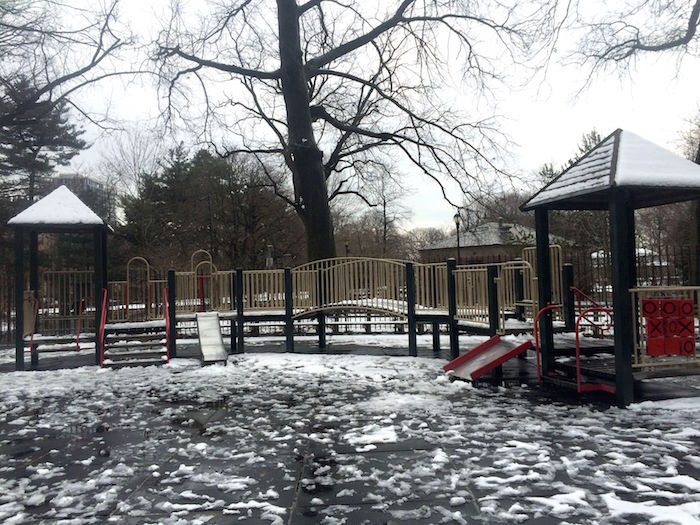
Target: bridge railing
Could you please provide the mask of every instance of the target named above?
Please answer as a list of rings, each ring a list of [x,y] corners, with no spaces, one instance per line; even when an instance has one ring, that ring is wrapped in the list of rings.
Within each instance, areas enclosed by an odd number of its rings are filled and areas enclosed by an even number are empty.
[[[283,311],[285,307],[284,282],[284,270],[243,270],[243,294],[244,310],[279,310]]]
[[[431,264],[415,264],[416,304],[416,309],[434,309],[442,311],[448,311],[448,289],[447,282],[448,276],[446,263],[433,263]]]
[[[458,266],[454,272],[455,280],[456,302],[457,310],[456,317],[460,320],[478,323],[488,323],[489,319],[489,306],[487,266],[477,265],[479,266]]]

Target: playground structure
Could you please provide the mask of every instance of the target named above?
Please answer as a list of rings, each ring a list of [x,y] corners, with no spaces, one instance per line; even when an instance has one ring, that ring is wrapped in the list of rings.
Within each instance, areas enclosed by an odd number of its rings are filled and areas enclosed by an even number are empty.
[[[81,214],[86,221],[48,221],[42,214],[51,215],[51,207],[41,200],[10,221],[16,232],[16,305],[24,302],[23,234],[30,231],[30,290],[27,310],[16,308],[16,368],[24,370],[24,347],[28,342],[34,367],[39,359],[34,335],[44,329],[76,336],[71,344],[80,351],[81,331],[93,330],[97,364],[114,366],[163,363],[176,356],[178,325],[197,322],[199,313],[216,312],[220,322],[204,317],[198,324],[200,341],[213,344],[201,355],[206,362],[205,354],[221,354],[221,322],[230,326],[232,352],[244,352],[245,327],[271,322],[283,326],[287,351],[294,351],[294,326],[313,320],[321,350],[326,347],[327,316],[356,314],[389,318],[406,324],[409,356],[417,356],[417,325],[432,324],[433,350],[440,351],[439,327],[447,327],[452,360],[460,358],[458,332],[467,331],[495,336],[533,329],[538,378],[543,382],[584,392],[599,390],[615,394],[621,407],[633,401],[634,380],[700,373],[696,350],[699,286],[671,287],[638,286],[634,240],[634,209],[700,197],[700,168],[620,129],[599,144],[521,207],[535,212],[537,247],[524,249],[519,260],[487,265],[457,266],[452,258],[443,263],[422,264],[395,260],[348,257],[314,261],[292,269],[266,270],[219,270],[206,250],[193,253],[188,271],[167,270],[167,277],[155,276],[146,258],[136,257],[127,263],[125,280],[106,283],[105,226],[89,209]],[[550,245],[548,212],[560,209],[609,210],[610,218],[612,307],[597,302],[573,286],[572,267],[562,264],[561,248]],[[37,269],[36,232],[88,231],[95,234],[95,271],[44,273],[40,282]],[[451,369],[464,368],[471,379],[528,349],[529,345],[512,347],[494,338],[484,347],[472,350]],[[563,330],[574,334],[574,341],[554,346],[554,320]],[[657,186],[659,165],[678,175]],[[595,335],[613,334],[613,339],[595,339],[581,336],[584,330]],[[614,353],[614,359],[587,359],[591,354]]]

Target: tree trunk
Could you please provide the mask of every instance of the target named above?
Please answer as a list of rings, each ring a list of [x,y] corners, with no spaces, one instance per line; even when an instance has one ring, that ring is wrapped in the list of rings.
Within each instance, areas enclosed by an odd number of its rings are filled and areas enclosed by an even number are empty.
[[[286,108],[288,131],[288,140],[295,172],[294,184],[301,201],[301,209],[299,213],[304,223],[307,237],[307,249],[309,261],[336,256],[333,227],[322,160],[322,154],[316,143],[313,132],[307,81],[300,44],[298,9],[295,0],[277,0],[282,91]]]

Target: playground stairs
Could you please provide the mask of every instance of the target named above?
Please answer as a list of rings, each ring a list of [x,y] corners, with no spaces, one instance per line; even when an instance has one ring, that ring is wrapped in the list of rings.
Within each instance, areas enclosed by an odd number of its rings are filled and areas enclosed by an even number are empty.
[[[580,385],[578,384],[575,371],[570,371],[558,370],[547,375],[542,375],[542,383],[569,390],[581,393],[590,392],[601,391],[613,394],[615,393],[615,384],[614,380],[598,377],[591,377],[581,374]]]
[[[33,339],[29,337],[25,337],[25,347],[28,348],[33,345],[33,348],[40,353],[66,352],[90,349],[91,351],[94,347],[94,334],[88,333],[84,334],[80,334],[79,341],[74,334],[59,336],[51,336],[35,335]]]
[[[121,368],[131,366],[147,366],[165,364],[168,360],[166,344],[166,329],[164,321],[150,321],[143,323],[117,323],[105,325],[103,366],[107,368]]]

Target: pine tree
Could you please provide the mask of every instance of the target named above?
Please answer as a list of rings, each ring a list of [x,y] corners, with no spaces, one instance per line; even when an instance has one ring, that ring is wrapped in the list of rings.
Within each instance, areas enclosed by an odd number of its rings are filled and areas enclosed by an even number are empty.
[[[46,180],[53,172],[56,166],[66,165],[77,154],[87,146],[86,142],[80,138],[84,131],[69,121],[69,109],[66,102],[60,102],[48,109],[38,107],[26,113],[21,120],[15,122],[11,125],[0,127],[0,179],[11,196],[33,202],[42,192]],[[33,96],[34,89],[28,78],[21,78],[6,86],[0,97],[0,114],[9,113],[13,107],[21,106],[25,100],[30,100]]]

